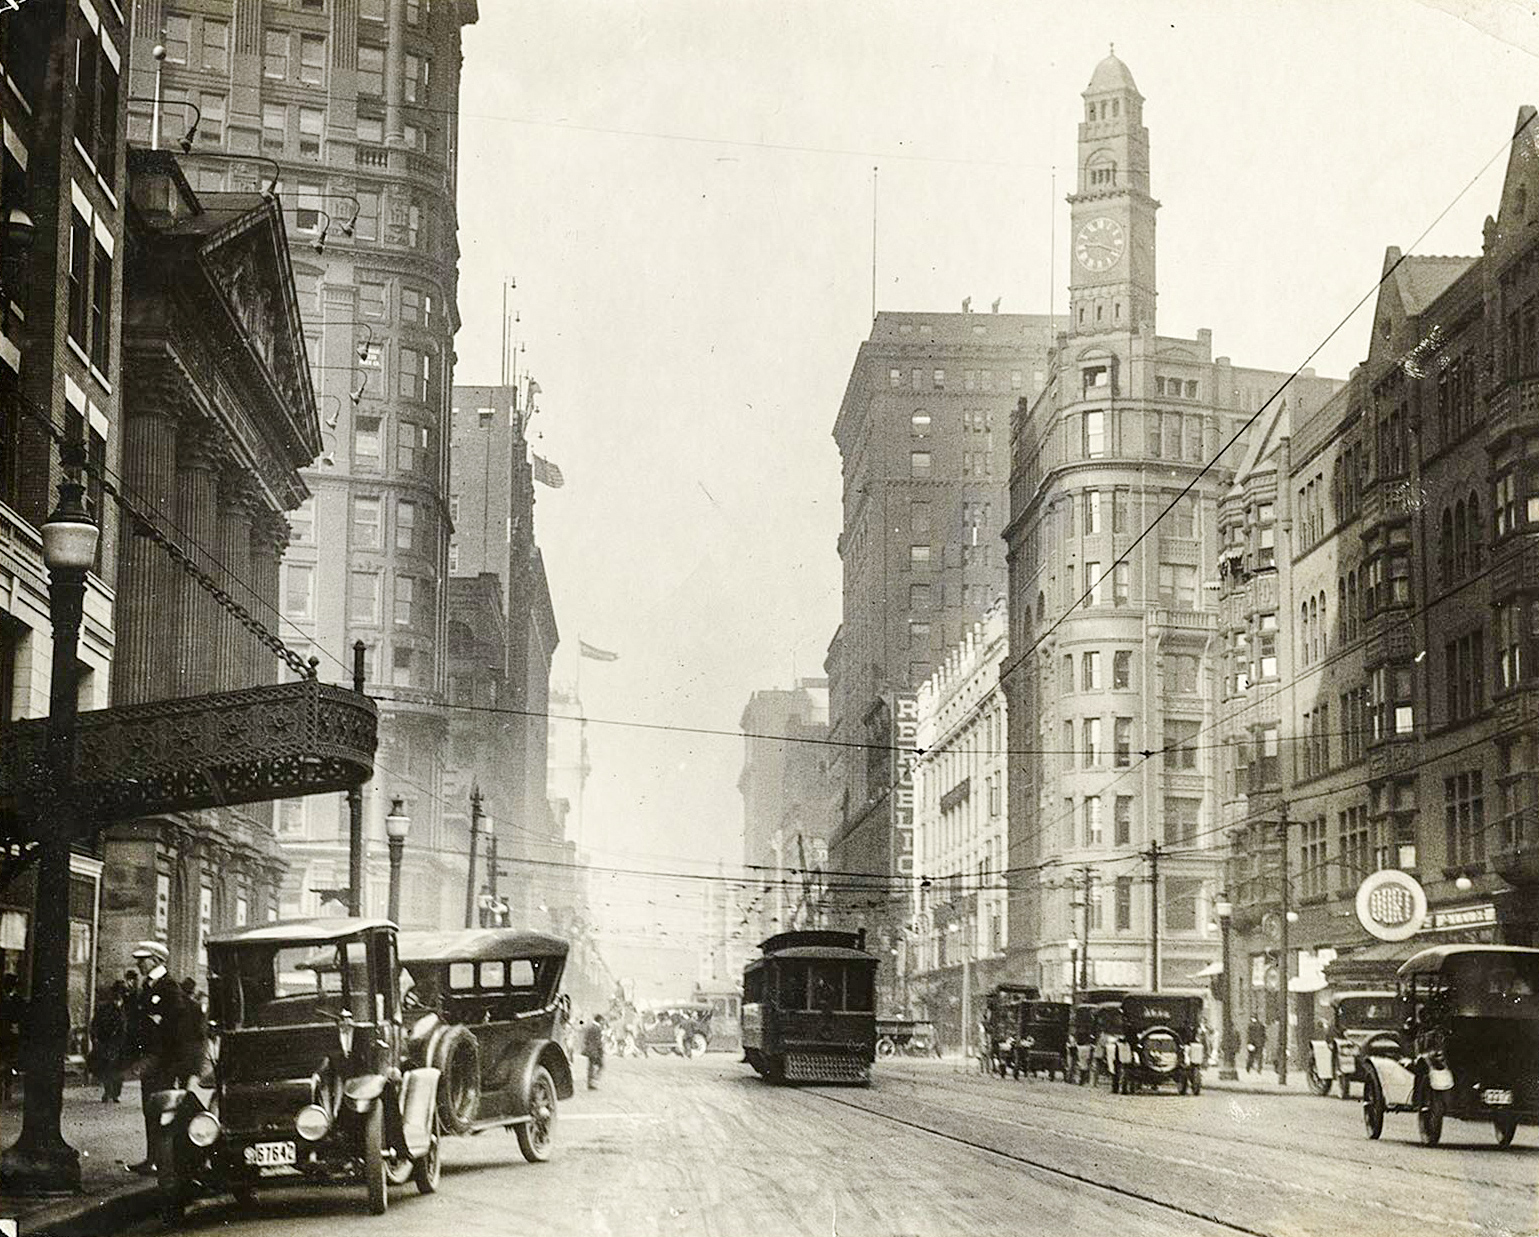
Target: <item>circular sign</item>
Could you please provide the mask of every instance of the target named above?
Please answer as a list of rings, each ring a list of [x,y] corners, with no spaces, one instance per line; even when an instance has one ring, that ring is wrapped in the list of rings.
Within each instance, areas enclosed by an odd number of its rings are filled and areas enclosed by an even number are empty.
[[[1424,890],[1415,878],[1400,870],[1381,870],[1370,875],[1361,883],[1356,895],[1356,914],[1364,929],[1379,939],[1394,942],[1406,940],[1414,935],[1422,928],[1427,912],[1427,900]]]

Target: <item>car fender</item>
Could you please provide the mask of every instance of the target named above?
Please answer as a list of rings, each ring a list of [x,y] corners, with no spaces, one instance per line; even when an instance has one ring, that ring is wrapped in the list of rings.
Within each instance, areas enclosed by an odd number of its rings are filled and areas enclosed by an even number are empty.
[[[157,1125],[169,1126],[177,1122],[179,1118],[185,1120],[204,1108],[196,1094],[190,1091],[176,1088],[154,1092],[148,1100],[147,1111]]]
[[[556,1089],[558,1099],[564,1100],[571,1099],[575,1093],[569,1061],[562,1046],[552,1039],[532,1042],[522,1066],[519,1091],[520,1115],[527,1115],[529,1098],[535,1070],[542,1066],[549,1072]]]
[[[367,1112],[371,1105],[383,1095],[387,1081],[384,1075],[372,1073],[357,1076],[346,1081],[343,1086],[343,1095],[346,1103],[354,1112],[361,1113]]]
[[[415,1159],[427,1153],[436,1121],[435,1105],[440,1072],[437,1068],[425,1067],[408,1071],[404,1077],[402,1089],[401,1116],[404,1145],[409,1155]]]
[[[1367,1059],[1367,1068],[1373,1070],[1377,1077],[1385,1103],[1389,1106],[1407,1106],[1411,1104],[1417,1081],[1415,1072],[1398,1060],[1386,1057],[1372,1056]]]

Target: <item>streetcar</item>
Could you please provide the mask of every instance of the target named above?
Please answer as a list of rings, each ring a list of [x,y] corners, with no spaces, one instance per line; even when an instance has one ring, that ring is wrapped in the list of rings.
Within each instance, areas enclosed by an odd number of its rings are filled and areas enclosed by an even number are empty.
[[[781,932],[761,942],[761,957],[750,962],[744,970],[741,1025],[744,1059],[759,1075],[772,1082],[848,1082],[868,1084],[876,1052],[875,986],[877,958],[865,949],[865,933],[818,929]]]

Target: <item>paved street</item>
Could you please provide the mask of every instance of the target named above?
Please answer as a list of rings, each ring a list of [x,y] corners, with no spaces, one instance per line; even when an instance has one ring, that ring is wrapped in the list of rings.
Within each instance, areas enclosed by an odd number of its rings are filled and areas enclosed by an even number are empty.
[[[1498,1151],[1486,1127],[1449,1123],[1444,1148],[1421,1148],[1412,1118],[1390,1116],[1382,1143],[1363,1138],[1359,1104],[1296,1094],[1254,1094],[1211,1087],[1199,1098],[1166,1094],[1125,1097],[1044,1080],[1013,1082],[983,1078],[950,1061],[884,1063],[872,1088],[771,1088],[727,1055],[689,1062],[671,1058],[615,1061],[598,1093],[582,1092],[562,1109],[556,1155],[545,1165],[524,1164],[511,1137],[495,1133],[448,1143],[441,1193],[424,1199],[408,1187],[393,1194],[388,1227],[405,1233],[502,1234],[531,1225],[552,1237],[598,1234],[848,1235],[1048,1233],[1125,1234],[1502,1234],[1539,1232],[1539,1136],[1524,1128],[1514,1149]],[[228,1200],[203,1204],[189,1216],[189,1231],[346,1235],[380,1233],[382,1222],[365,1215],[360,1188],[270,1193],[247,1212]]]

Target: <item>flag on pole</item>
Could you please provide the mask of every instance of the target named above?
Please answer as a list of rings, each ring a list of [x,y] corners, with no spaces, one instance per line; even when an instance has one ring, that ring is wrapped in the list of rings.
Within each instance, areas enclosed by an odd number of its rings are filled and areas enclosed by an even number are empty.
[[[561,488],[564,484],[564,477],[558,466],[536,454],[532,454],[532,467],[534,480],[550,488]]]
[[[618,654],[614,652],[605,650],[589,644],[584,641],[579,640],[580,652],[581,657],[602,662],[613,662],[618,660]]]

